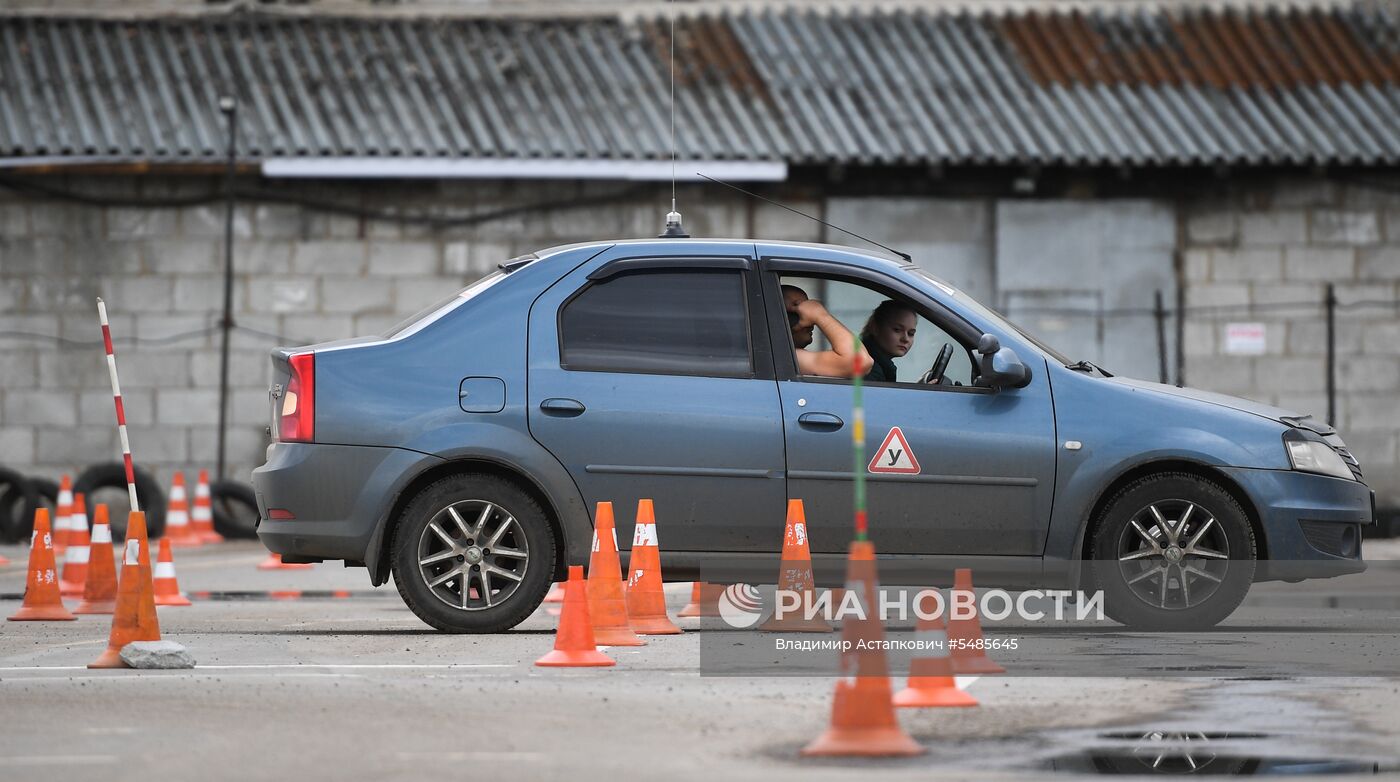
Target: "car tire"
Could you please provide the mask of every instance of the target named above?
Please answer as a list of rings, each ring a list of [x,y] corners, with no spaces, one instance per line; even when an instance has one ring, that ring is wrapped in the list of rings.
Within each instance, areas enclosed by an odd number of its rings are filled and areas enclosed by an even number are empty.
[[[1165,473],[1139,478],[1115,493],[1100,513],[1092,530],[1088,583],[1103,592],[1105,615],[1135,629],[1165,631],[1206,629],[1220,623],[1240,605],[1251,586],[1257,565],[1257,550],[1254,530],[1242,506],[1217,483],[1193,474]]]
[[[494,476],[463,474],[439,479],[419,492],[404,508],[393,531],[391,563],[395,583],[405,604],[422,620],[438,630],[455,633],[493,633],[509,630],[537,610],[551,584],[555,566],[556,544],[546,516],[538,502],[514,483]],[[461,607],[462,571],[466,568],[467,608]],[[496,574],[500,569],[519,574],[519,581]],[[491,544],[512,554],[489,553]],[[434,586],[429,580],[449,579]],[[425,565],[420,560],[439,558]],[[455,512],[461,524],[451,516]]]
[[[0,466],[0,543],[15,543],[27,540],[33,527],[33,515],[39,506],[39,496],[32,482],[17,471]]]
[[[161,537],[165,529],[166,497],[156,481],[142,468],[136,467],[134,471],[138,499],[145,514],[148,537],[152,539]],[[73,492],[91,496],[97,489],[111,488],[125,490],[127,486],[124,464],[114,462],[93,465],[84,470],[73,484]],[[119,513],[111,513],[110,520],[113,538],[117,540],[124,538],[126,527],[126,517]],[[87,504],[90,524],[96,504],[89,499]]]
[[[217,480],[210,485],[211,508],[214,530],[225,539],[256,539],[256,527],[259,517],[255,491],[250,485],[234,480]]]

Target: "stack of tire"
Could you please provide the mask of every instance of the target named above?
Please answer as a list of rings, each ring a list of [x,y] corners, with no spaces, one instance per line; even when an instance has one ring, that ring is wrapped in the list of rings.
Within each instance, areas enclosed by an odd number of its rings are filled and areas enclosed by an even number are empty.
[[[0,464],[0,543],[27,542],[32,532],[34,513],[41,506],[56,512],[58,486],[55,481],[41,477],[27,477]],[[214,527],[219,534],[228,539],[250,539],[256,537],[255,527],[258,516],[255,494],[251,486],[237,481],[222,480],[211,483],[210,490]],[[138,467],[136,471],[137,497],[146,514],[148,531],[154,538],[162,535],[165,527],[166,497],[159,485],[149,473]],[[127,490],[124,466],[120,462],[88,466],[73,483],[73,491],[90,496],[102,489]],[[126,520],[115,513],[110,520],[118,540],[124,533]]]

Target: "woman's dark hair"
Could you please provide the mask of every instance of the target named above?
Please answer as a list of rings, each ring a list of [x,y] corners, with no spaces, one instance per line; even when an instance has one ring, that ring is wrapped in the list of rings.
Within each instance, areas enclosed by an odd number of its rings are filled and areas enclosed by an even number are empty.
[[[861,331],[862,340],[873,334],[880,325],[890,322],[896,316],[904,313],[917,314],[913,307],[895,300],[884,300],[872,312]]]

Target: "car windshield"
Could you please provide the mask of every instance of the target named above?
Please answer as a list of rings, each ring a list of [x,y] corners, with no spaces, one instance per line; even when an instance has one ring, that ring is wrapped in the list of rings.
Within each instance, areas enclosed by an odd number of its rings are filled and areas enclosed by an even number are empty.
[[[1006,330],[1016,333],[1029,342],[1052,360],[1064,365],[1071,365],[1073,361],[1021,327],[1013,323],[996,311],[967,296],[945,281],[921,268],[915,267],[915,271],[951,297],[956,299],[979,317]]]

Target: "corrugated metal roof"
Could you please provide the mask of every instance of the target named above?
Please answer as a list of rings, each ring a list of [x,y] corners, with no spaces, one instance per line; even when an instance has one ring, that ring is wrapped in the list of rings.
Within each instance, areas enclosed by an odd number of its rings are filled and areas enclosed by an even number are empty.
[[[677,38],[677,142],[683,159],[780,160],[795,164],[1394,164],[1400,161],[1400,25],[1394,4],[1307,10],[1152,10],[999,14],[946,13],[923,10],[709,12],[681,18]],[[380,157],[664,160],[670,156],[666,17],[492,18],[332,17],[246,14],[120,20],[33,15],[0,17],[0,158],[105,159],[162,163],[217,161],[223,146],[218,96],[231,89],[241,98],[240,155],[253,161],[276,157]]]

